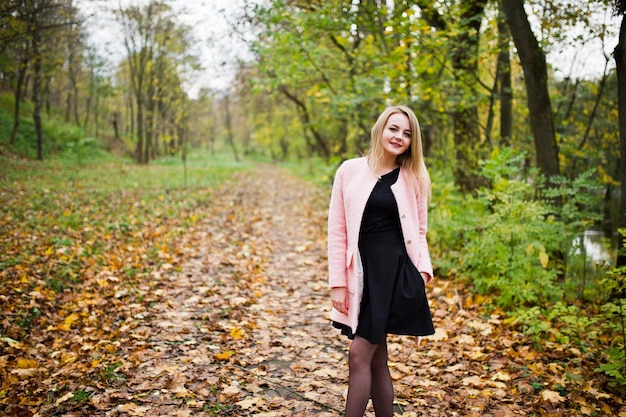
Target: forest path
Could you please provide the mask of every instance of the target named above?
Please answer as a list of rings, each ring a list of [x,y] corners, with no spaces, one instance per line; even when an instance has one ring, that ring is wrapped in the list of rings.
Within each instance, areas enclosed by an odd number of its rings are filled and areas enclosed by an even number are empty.
[[[278,168],[266,165],[238,174],[213,193],[206,218],[189,220],[194,224],[185,234],[177,250],[188,260],[179,266],[163,265],[147,288],[141,289],[149,309],[141,309],[120,328],[119,355],[124,364],[110,376],[124,374],[122,379],[109,378],[110,384],[99,387],[85,407],[91,416],[341,416],[347,388],[347,339],[330,325],[325,234],[329,190],[322,190]],[[566,400],[547,386],[538,391],[536,385],[543,373],[559,373],[558,364],[534,363],[535,354],[525,338],[502,325],[499,315],[484,316],[479,300],[461,299],[452,281],[438,277],[427,289],[437,332],[417,347],[411,337],[389,336],[390,365],[396,396],[395,416],[468,416],[579,415],[560,404]],[[370,404],[366,416],[374,416]],[[87,415],[77,411],[66,416]]]

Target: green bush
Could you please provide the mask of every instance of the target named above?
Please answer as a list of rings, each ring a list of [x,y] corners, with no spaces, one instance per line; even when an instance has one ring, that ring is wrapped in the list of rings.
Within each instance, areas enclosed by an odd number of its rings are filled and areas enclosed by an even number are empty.
[[[569,281],[570,288],[564,284],[569,258],[575,260],[571,242],[598,219],[598,184],[590,171],[571,181],[562,177],[554,178],[548,188],[545,180],[534,170],[526,171],[524,154],[506,148],[494,151],[490,158],[482,162],[482,175],[489,180],[489,187],[483,187],[473,195],[463,195],[454,187],[452,179],[436,173],[433,179],[433,205],[431,209],[429,238],[436,264],[443,273],[456,272],[471,283],[477,292],[493,296],[496,304],[508,311],[523,307],[550,304],[562,299],[566,292],[575,294],[570,287],[581,283]]]
[[[516,154],[510,149],[495,150],[490,158],[482,162],[482,174],[490,183],[472,195],[463,195],[454,185],[452,178],[437,172],[433,176],[433,199],[429,222],[429,240],[434,260],[440,275],[458,276],[470,284],[474,291],[489,296],[493,303],[504,309],[512,323],[521,326],[522,331],[541,348],[546,342],[554,342],[581,350],[596,352],[597,372],[605,373],[613,384],[626,384],[625,311],[625,270],[609,271],[605,264],[596,266],[593,276],[587,277],[590,263],[585,252],[572,243],[601,218],[602,185],[596,180],[594,171],[589,171],[572,180],[562,177],[551,178],[549,183],[535,171],[525,171],[524,154]]]
[[[497,305],[509,310],[521,305],[534,305],[559,300],[562,296],[562,292],[555,283],[558,275],[558,267],[550,262],[550,256],[560,245],[560,226],[543,202],[534,198],[536,184],[526,180],[521,174],[523,169],[523,155],[514,155],[509,148],[501,152],[495,152],[491,159],[483,162],[483,175],[491,181],[491,187],[480,190],[477,196],[489,207],[485,214],[476,220],[476,227],[472,238],[464,250],[463,259],[465,273],[473,277],[473,284],[479,292],[495,294]]]
[[[604,355],[603,362],[595,371],[609,375],[615,383],[621,385],[626,385],[626,267],[619,268],[615,268],[608,273],[606,279],[607,286],[611,295],[609,301],[603,305],[599,316],[602,320],[602,325],[609,337],[609,346]],[[626,234],[626,230],[621,230],[621,234]],[[626,250],[626,247],[619,249]]]
[[[429,218],[428,240],[432,258],[437,275],[447,276],[454,275],[462,268],[462,253],[472,237],[476,226],[475,220],[485,214],[487,210],[485,202],[462,193],[455,184],[451,174],[441,170],[432,170],[431,179],[433,183],[432,199],[428,214]]]

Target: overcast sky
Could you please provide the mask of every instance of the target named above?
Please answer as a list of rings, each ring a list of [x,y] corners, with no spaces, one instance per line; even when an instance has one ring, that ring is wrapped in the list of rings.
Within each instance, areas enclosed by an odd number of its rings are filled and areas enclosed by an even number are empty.
[[[198,75],[189,90],[192,95],[201,87],[220,89],[227,87],[236,69],[237,59],[248,57],[247,49],[231,34],[230,24],[242,10],[245,0],[164,0],[176,10],[180,11],[181,21],[192,27],[197,39],[197,53],[205,70]],[[602,75],[606,55],[610,57],[609,68],[614,68],[614,61],[610,56],[617,43],[618,19],[608,14],[595,16],[596,22],[603,22],[614,29],[615,36],[606,39],[604,47],[598,37],[582,46],[579,44],[573,47],[564,45],[548,52],[548,61],[553,65],[557,76],[564,77],[572,74],[576,77],[596,78]],[[147,4],[150,0],[74,0],[84,15],[90,16],[87,24],[91,42],[116,65],[124,57],[123,40],[119,27],[110,10],[132,3],[142,5]],[[585,31],[579,30],[584,35]]]
[[[245,46],[238,42],[236,37],[231,34],[230,23],[243,8],[244,0],[164,0],[180,13],[180,21],[193,28],[194,34],[197,40],[196,52],[205,70],[198,74],[190,88],[192,95],[201,87],[220,89],[225,88],[231,80],[236,67],[237,59],[247,57]],[[84,15],[88,16],[87,25],[90,43],[96,46],[101,53],[109,58],[113,65],[117,65],[125,56],[122,34],[111,10],[130,4],[146,5],[150,0],[121,0],[117,1],[103,0],[74,0],[76,4]]]

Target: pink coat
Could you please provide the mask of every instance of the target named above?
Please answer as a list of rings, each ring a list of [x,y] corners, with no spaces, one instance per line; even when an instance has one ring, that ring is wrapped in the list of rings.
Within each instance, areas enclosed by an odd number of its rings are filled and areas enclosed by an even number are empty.
[[[330,316],[331,320],[347,325],[355,332],[358,324],[359,309],[363,290],[363,270],[358,245],[360,226],[366,203],[377,181],[377,176],[370,170],[365,157],[345,161],[337,170],[332,190],[328,220],[328,249],[329,287],[347,287],[349,302],[348,314],[343,314],[333,308]],[[397,202],[402,230],[408,255],[415,266],[422,274],[427,283],[432,280],[433,271],[426,238],[427,226],[427,196],[418,196],[406,170],[401,168],[398,180],[391,188]]]

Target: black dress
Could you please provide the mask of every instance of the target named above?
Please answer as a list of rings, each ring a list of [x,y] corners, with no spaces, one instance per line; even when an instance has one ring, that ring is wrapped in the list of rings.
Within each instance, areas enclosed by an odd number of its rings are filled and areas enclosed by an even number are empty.
[[[366,205],[360,230],[359,247],[364,273],[364,289],[356,334],[366,339],[373,344],[380,344],[384,342],[387,334],[422,336],[434,334],[434,328],[425,290],[424,280],[408,256],[404,243],[396,201],[390,187],[397,181],[400,169],[398,168],[382,176],[375,186]],[[348,326],[335,322],[334,326],[351,339],[355,336]]]

